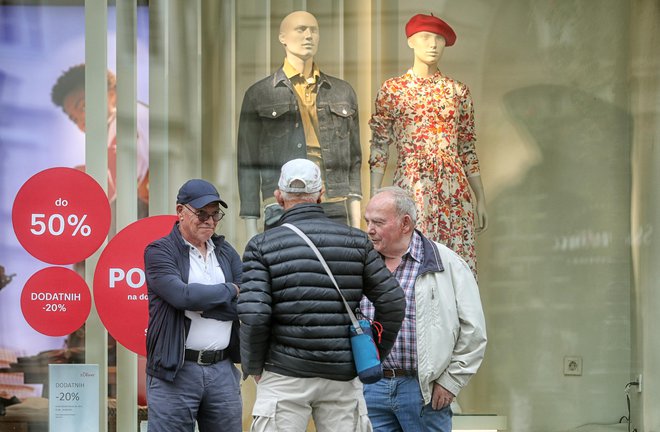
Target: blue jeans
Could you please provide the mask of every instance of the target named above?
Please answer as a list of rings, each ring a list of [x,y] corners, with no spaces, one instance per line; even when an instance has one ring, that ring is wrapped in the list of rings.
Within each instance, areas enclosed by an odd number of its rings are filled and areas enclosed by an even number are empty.
[[[151,376],[147,376],[148,428],[150,432],[194,432],[196,420],[201,432],[242,432],[242,401],[240,391],[240,373],[228,358],[212,365],[203,366],[191,361],[185,361],[183,366],[178,372],[173,383]]]
[[[418,380],[414,377],[398,377],[396,378],[383,378],[375,384],[364,384],[364,394],[368,410],[368,414],[373,426],[374,432],[451,432],[452,426],[452,411],[450,406],[437,410],[433,410],[430,404],[424,405]]]

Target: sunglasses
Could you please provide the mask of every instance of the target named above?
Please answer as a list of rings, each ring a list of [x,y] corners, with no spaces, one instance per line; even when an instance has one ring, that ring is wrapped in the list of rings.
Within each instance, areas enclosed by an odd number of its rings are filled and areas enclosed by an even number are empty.
[[[204,222],[211,218],[215,222],[220,221],[226,214],[220,210],[217,212],[210,214],[202,210],[195,211],[195,210],[191,208],[186,204],[182,205],[196,216],[200,222]]]

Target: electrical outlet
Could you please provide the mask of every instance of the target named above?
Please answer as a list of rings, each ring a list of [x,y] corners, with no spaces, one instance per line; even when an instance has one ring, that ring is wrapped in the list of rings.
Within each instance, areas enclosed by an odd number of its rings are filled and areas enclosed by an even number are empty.
[[[582,376],[582,357],[578,356],[565,356],[564,359],[564,364],[563,371],[564,375],[578,376]]]
[[[640,393],[642,392],[642,374],[639,374],[637,378],[638,385],[637,386],[637,392]]]

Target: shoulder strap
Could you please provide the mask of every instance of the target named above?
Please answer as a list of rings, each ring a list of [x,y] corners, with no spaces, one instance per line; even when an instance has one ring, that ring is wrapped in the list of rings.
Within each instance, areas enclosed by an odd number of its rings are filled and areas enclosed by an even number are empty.
[[[290,229],[303,239],[314,252],[320,262],[336,288],[344,304],[353,325],[358,333],[359,334],[363,332],[356,317],[344,297],[334,277],[325,260],[318,249],[308,236],[302,232],[299,228],[289,223],[285,223],[281,225]]]

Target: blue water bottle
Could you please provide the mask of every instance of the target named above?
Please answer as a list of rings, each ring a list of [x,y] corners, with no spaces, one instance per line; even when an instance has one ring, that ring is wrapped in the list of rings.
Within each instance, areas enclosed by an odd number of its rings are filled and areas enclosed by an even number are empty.
[[[371,323],[358,312],[358,322],[360,326],[359,330],[355,328],[353,324],[350,325],[350,332],[351,344],[356,368],[360,381],[367,384],[375,383],[380,380],[383,375],[379,352],[373,338],[373,333]]]

